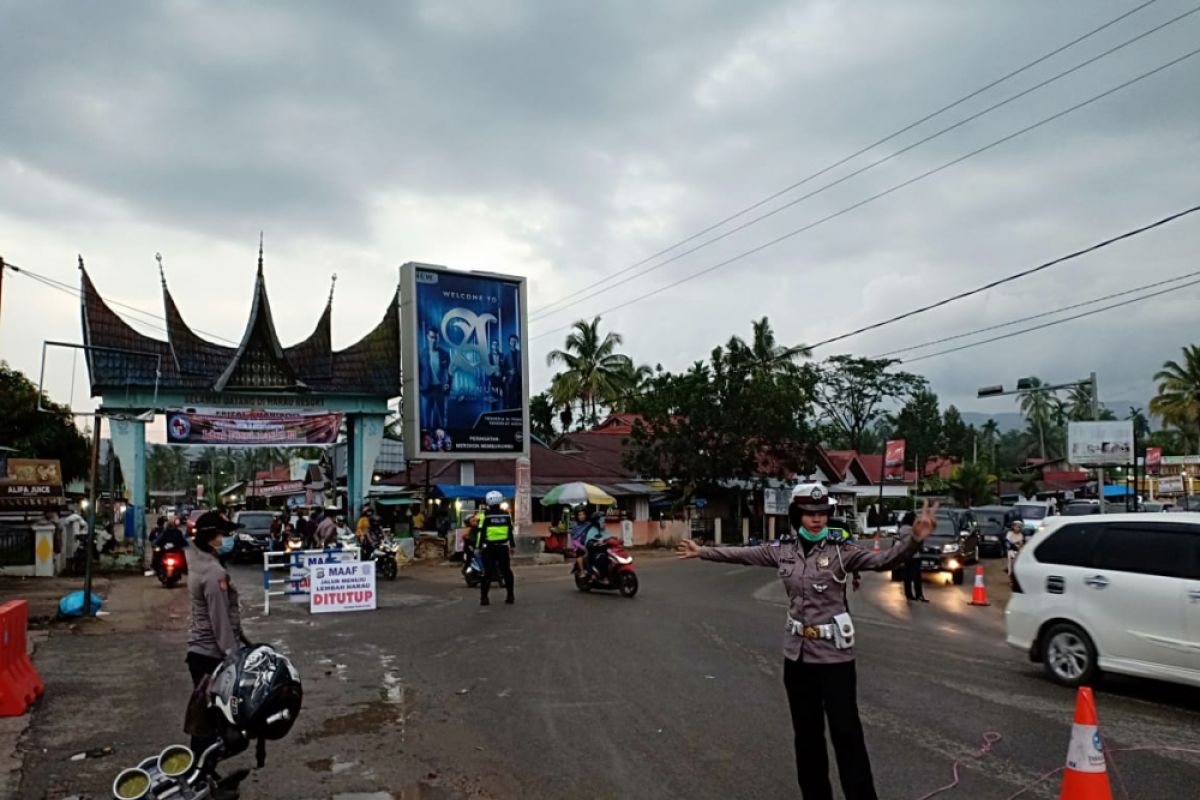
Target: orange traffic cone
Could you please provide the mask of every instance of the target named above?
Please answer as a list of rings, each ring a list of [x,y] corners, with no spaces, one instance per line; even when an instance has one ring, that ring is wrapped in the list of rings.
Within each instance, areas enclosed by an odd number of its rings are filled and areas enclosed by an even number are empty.
[[[976,571],[972,599],[969,604],[976,606],[986,606],[990,605],[987,599],[984,581],[984,569],[982,565],[979,565]]]
[[[873,546],[872,551],[877,553],[882,551],[881,550],[880,538],[879,534],[875,534]]]
[[[1071,737],[1060,796],[1060,800],[1112,800],[1112,794],[1106,770],[1106,766],[1092,691],[1087,687],[1079,687]]]

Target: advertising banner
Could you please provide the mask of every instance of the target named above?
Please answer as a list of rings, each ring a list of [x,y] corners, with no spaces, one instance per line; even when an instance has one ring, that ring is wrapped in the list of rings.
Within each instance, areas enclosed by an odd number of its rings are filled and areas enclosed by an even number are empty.
[[[323,445],[336,443],[342,422],[342,415],[335,413],[299,413],[238,409],[213,409],[194,412],[169,412],[166,417],[168,444],[235,445]]]
[[[900,482],[904,480],[904,468],[906,445],[906,440],[888,440],[885,445],[884,468],[884,480]]]
[[[19,482],[42,484],[62,487],[63,483],[60,464],[59,460],[41,459],[9,458],[7,462],[6,477]]]
[[[1180,475],[1178,476],[1165,476],[1158,479],[1157,486],[1157,492],[1160,494],[1184,494],[1184,477]]]
[[[791,488],[784,487],[782,488],[763,488],[764,506],[764,514],[768,516],[787,516],[791,497]]]
[[[303,481],[288,481],[269,485],[259,485],[253,484],[247,487],[246,496],[269,497],[287,496],[305,493],[305,485]]]
[[[1068,422],[1068,459],[1071,463],[1083,466],[1112,466],[1133,464],[1134,457],[1132,420],[1120,421],[1092,422]]]
[[[312,588],[310,596],[310,613],[326,613],[348,611],[375,610],[377,605],[375,565],[373,561],[358,561],[353,563],[317,565],[312,568]]]
[[[1159,474],[1162,463],[1162,448],[1158,447],[1151,447],[1146,449],[1145,454],[1145,464],[1146,474],[1151,475],[1155,475]]]
[[[495,459],[529,455],[525,282],[523,278],[453,270],[410,262],[402,267],[404,410],[405,448],[411,459]]]
[[[0,510],[27,510],[56,508],[64,503],[61,469],[59,460],[8,458],[4,475],[0,477]]]

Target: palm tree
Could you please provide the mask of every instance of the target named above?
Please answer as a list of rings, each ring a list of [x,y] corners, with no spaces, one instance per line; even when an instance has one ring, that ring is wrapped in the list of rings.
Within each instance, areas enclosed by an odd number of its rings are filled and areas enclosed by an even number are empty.
[[[993,495],[991,487],[992,479],[985,467],[979,464],[967,463],[960,466],[952,476],[948,484],[948,488],[954,500],[964,507],[968,507],[986,504],[991,500]]]
[[[811,350],[803,345],[789,348],[778,344],[773,330],[767,317],[752,322],[752,338],[750,343],[736,336],[732,337],[726,347],[730,357],[743,357],[749,360],[755,370],[762,372],[777,372],[791,369],[801,360],[811,356]]]
[[[1192,440],[1200,447],[1200,346],[1190,345],[1183,348],[1183,361],[1168,360],[1154,377],[1157,382],[1157,394],[1150,402],[1150,411],[1168,425],[1175,427],[1186,437],[1196,437]]]
[[[990,418],[982,425],[981,430],[984,440],[986,452],[990,454],[990,466],[995,470],[996,464],[996,447],[999,430],[999,425],[995,420]]]
[[[1021,410],[1025,415],[1031,429],[1031,433],[1035,434],[1039,444],[1040,456],[1044,462],[1047,456],[1046,443],[1046,428],[1051,425],[1055,410],[1055,398],[1052,392],[1041,390],[1042,382],[1039,378],[1033,377],[1030,381],[1030,389],[1019,394],[1019,402]]]
[[[629,357],[616,351],[623,341],[619,334],[610,332],[601,337],[599,329],[600,317],[596,316],[590,323],[583,320],[577,321],[565,341],[565,349],[551,351],[546,358],[548,366],[563,365],[565,369],[553,377],[551,388],[552,399],[559,404],[578,402],[581,416],[594,425],[599,424],[598,411],[602,406],[611,405],[622,396],[635,370]]]
[[[1092,401],[1092,388],[1090,383],[1081,383],[1071,387],[1064,404],[1067,416],[1070,421],[1088,421],[1094,419]]]

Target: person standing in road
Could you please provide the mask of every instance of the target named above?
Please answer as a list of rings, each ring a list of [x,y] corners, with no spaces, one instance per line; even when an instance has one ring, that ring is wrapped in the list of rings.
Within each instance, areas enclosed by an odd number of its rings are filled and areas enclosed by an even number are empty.
[[[330,509],[322,515],[316,525],[314,537],[316,546],[321,549],[336,547],[339,545],[335,518],[336,510]]]
[[[911,553],[903,566],[904,590],[906,599],[910,602],[928,602],[923,593],[923,580],[921,563],[920,548]],[[911,535],[916,516],[912,511],[906,513],[901,520],[897,536]]]
[[[1007,560],[1006,569],[1006,573],[1011,574],[1013,564],[1019,551],[1024,543],[1023,522],[1019,519],[1015,519],[1011,523],[1008,531],[1006,535],[1006,554]]]
[[[511,554],[515,545],[513,521],[511,515],[502,509],[503,496],[495,490],[488,492],[485,497],[487,511],[480,523],[476,528],[476,547],[482,547],[484,574],[480,583],[481,595],[481,606],[490,605],[488,594],[493,576],[498,574],[504,579],[507,593],[505,604],[514,604],[514,578],[511,567]]]
[[[228,520],[222,511],[209,511],[199,517],[195,523],[194,546],[185,550],[188,567],[188,589],[191,611],[191,624],[186,659],[194,689],[207,676],[211,675],[227,655],[248,642],[242,632],[238,595],[222,562],[222,556],[232,549],[233,540],[230,534],[242,526]],[[213,738],[192,736],[192,751],[199,756],[212,742]]]
[[[798,484],[794,489],[788,515],[796,537],[774,545],[751,547],[703,547],[687,538],[676,549],[680,557],[776,568],[790,600],[784,638],[784,682],[792,720],[799,787],[804,800],[832,800],[825,736],[826,719],[835,754],[841,786],[846,800],[877,800],[857,702],[853,624],[847,611],[845,586],[851,573],[861,570],[880,571],[899,566],[934,530],[937,507],[926,504],[910,529],[887,552],[875,553],[852,543],[834,541],[827,536],[829,509],[827,490],[822,484]]]

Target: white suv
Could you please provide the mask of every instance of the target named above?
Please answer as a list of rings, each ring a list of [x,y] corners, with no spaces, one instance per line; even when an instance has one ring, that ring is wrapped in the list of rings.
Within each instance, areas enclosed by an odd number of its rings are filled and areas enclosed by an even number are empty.
[[[1068,686],[1088,684],[1103,670],[1200,686],[1200,513],[1161,515],[1127,513],[1081,517],[1053,517],[1047,521],[1019,554],[1013,572],[1013,594],[1005,612],[1008,643],[1043,663],[1051,679]]]

